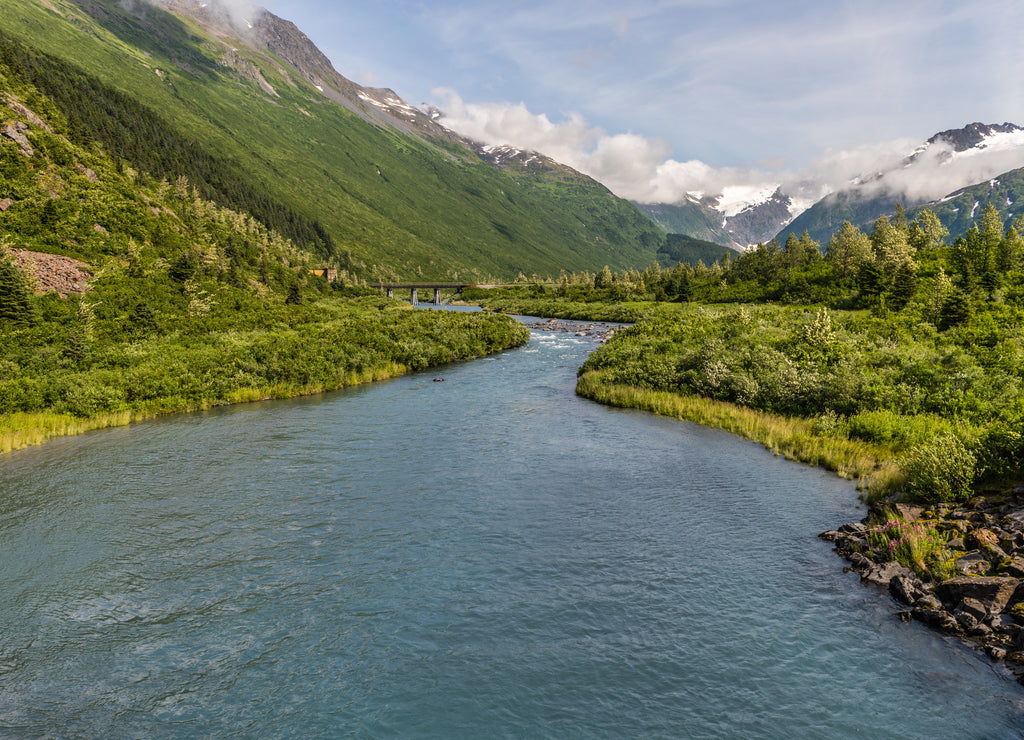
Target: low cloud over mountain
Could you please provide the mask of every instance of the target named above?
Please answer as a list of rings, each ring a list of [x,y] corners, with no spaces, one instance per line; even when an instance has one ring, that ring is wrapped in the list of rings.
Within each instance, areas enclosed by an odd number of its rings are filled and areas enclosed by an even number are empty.
[[[612,134],[587,124],[581,115],[571,114],[562,122],[553,122],[545,115],[532,114],[524,104],[465,103],[454,90],[436,90],[442,125],[488,145],[505,144],[542,153],[596,178],[621,197],[644,203],[678,203],[693,193],[721,196],[722,209],[737,208],[779,188],[804,208],[828,194],[858,184],[866,194],[902,193],[917,201],[932,201],[968,184],[982,182],[1008,170],[1024,166],[1024,131],[996,132],[978,146],[957,153],[955,142],[935,137],[926,144],[909,139],[867,144],[851,149],[825,151],[803,170],[775,166],[745,167],[717,167],[699,160],[679,161],[672,158],[669,144],[630,133]]]

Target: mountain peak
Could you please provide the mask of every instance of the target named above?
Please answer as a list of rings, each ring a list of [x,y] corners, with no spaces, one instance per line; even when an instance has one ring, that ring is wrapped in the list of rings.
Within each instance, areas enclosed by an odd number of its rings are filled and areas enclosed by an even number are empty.
[[[998,134],[1007,134],[1024,131],[1024,128],[1008,122],[1001,124],[984,124],[977,121],[959,129],[952,129],[940,132],[928,139],[926,143],[930,145],[938,143],[944,143],[950,145],[956,153],[980,146],[986,139]]]

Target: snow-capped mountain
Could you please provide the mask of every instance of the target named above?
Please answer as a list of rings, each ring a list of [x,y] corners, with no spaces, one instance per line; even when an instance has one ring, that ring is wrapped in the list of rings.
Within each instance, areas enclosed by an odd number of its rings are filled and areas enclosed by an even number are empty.
[[[1024,128],[1012,123],[994,124],[972,123],[962,128],[939,132],[885,169],[862,173],[850,180],[847,186],[832,190],[817,201],[800,198],[777,185],[731,187],[718,194],[691,193],[682,201],[670,204],[637,204],[642,211],[670,232],[681,233],[742,249],[775,237],[784,242],[790,233],[801,234],[804,230],[824,245],[843,221],[848,220],[862,227],[869,227],[878,216],[892,213],[897,202],[909,209],[929,203],[939,203],[966,188],[987,181],[1024,166]]]
[[[799,215],[776,236],[782,242],[792,233],[799,234],[805,230],[824,246],[846,219],[864,229],[870,228],[877,216],[892,214],[897,202],[910,212],[916,207],[943,203],[968,188],[983,183],[1005,179],[1005,175],[1024,166],[1024,128],[1011,123],[995,124],[972,123],[962,128],[939,132],[920,145],[903,160],[889,169],[857,178],[846,188],[830,193]],[[970,215],[946,209],[941,216],[952,234],[960,233],[959,224]],[[1008,218],[1012,214],[1005,197],[995,206]]]
[[[758,187],[729,187],[719,194],[689,193],[684,201],[672,204],[635,204],[645,213],[669,232],[685,234],[742,250],[763,241],[769,240],[810,204],[800,202],[784,193],[777,184]]]

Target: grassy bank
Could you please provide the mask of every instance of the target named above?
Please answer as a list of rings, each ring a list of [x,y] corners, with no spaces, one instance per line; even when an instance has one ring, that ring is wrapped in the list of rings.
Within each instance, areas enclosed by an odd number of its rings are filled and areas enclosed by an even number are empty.
[[[814,420],[770,414],[727,402],[668,391],[658,391],[610,382],[606,373],[590,370],[579,377],[576,390],[580,396],[608,405],[641,410],[724,430],[761,444],[774,453],[799,462],[823,467],[845,478],[856,479],[867,491],[869,497],[877,497],[893,489],[900,481],[900,472],[894,461],[896,451],[889,445],[875,444],[816,433]]]
[[[975,314],[954,325],[931,310],[936,303],[924,288],[899,312],[871,302],[848,289],[829,305],[673,301],[655,300],[669,282],[648,284],[634,276],[629,301],[619,301],[624,290],[569,285],[566,289],[516,286],[486,300],[487,305],[530,314],[598,320],[627,306],[637,322],[593,353],[580,370],[579,395],[617,406],[642,409],[730,431],[760,443],[776,453],[859,480],[869,501],[893,496],[922,501],[953,501],[967,499],[977,487],[1020,478],[1024,471],[1024,338],[1019,301],[1005,299],[973,304]],[[691,274],[690,292],[731,290],[725,270]],[[842,288],[819,263],[825,287]],[[932,280],[932,295],[943,278],[940,270]]]
[[[0,388],[0,453],[42,443],[49,439],[123,424],[163,414],[192,411],[230,404],[318,393],[393,377],[416,370],[485,356],[527,342],[530,332],[510,318],[498,315],[421,311],[373,298],[353,300],[336,299],[298,308],[287,314],[293,323],[198,333],[179,333],[118,341],[89,341],[57,334],[45,341],[21,342],[9,331]],[[38,331],[39,326],[21,331]]]

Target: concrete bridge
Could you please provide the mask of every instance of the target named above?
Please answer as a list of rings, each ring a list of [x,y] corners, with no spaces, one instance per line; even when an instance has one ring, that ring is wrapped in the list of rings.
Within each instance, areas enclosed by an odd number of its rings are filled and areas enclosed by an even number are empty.
[[[409,290],[411,303],[415,305],[418,301],[418,290],[434,290],[434,303],[438,305],[441,303],[441,290],[455,290],[456,294],[460,294],[463,289],[473,287],[492,287],[490,286],[478,286],[474,284],[454,283],[432,283],[422,282],[420,283],[384,283],[370,284],[369,286],[377,289],[386,291],[388,297],[393,299],[395,290]]]

